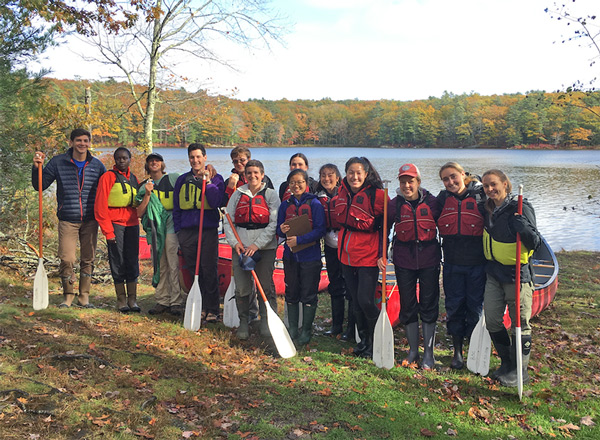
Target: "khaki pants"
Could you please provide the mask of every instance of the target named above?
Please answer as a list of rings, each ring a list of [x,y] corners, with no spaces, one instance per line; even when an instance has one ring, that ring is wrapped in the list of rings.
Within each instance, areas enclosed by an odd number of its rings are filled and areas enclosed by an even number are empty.
[[[503,317],[507,304],[511,320],[511,327],[514,329],[516,321],[515,310],[515,283],[500,283],[493,277],[488,275],[485,287],[484,300],[484,306],[486,325],[490,333],[495,333],[500,331],[504,328]],[[533,283],[521,283],[520,298],[520,314],[522,335],[531,335],[530,321],[532,309]]]
[[[96,220],[91,220],[81,223],[76,223],[64,221],[59,221],[58,230],[59,235],[58,252],[58,256],[60,260],[59,273],[61,278],[69,280],[71,285],[75,282],[74,267],[76,259],[77,244],[79,240],[80,252],[80,274],[91,276],[93,272],[98,233],[98,224]]]
[[[165,306],[180,306],[184,305],[184,296],[180,288],[179,279],[179,261],[178,252],[179,242],[176,234],[166,234],[165,245],[160,260],[160,279],[155,291],[155,299],[158,304]]]

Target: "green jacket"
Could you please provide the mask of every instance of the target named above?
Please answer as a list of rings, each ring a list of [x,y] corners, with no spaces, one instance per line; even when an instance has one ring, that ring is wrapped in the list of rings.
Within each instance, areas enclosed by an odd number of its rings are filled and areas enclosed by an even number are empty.
[[[160,260],[165,246],[165,242],[167,231],[167,224],[170,214],[164,208],[158,197],[153,193],[150,197],[145,213],[141,219],[142,226],[146,234],[148,244],[151,245],[154,273],[152,280],[153,287],[157,286],[160,279]],[[136,196],[136,201],[139,206],[145,194],[145,187],[142,185]]]

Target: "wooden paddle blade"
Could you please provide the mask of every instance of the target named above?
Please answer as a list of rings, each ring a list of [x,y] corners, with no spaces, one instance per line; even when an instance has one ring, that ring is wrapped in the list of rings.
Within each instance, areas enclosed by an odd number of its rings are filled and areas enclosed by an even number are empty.
[[[521,345],[522,337],[522,330],[520,326],[515,329],[516,333],[516,337],[517,343],[516,347],[517,369],[517,385],[518,389],[519,399],[522,400],[523,390],[523,370],[522,347],[522,343]]]
[[[467,368],[472,372],[484,376],[488,375],[491,352],[491,338],[486,326],[483,312],[481,317],[474,329],[471,336],[467,361]]]
[[[235,283],[234,278],[232,275],[230,283],[226,292],[224,296],[223,317],[223,321],[224,325],[230,328],[238,327],[240,323],[236,302],[235,297]]]
[[[199,285],[198,275],[195,275],[194,281],[187,298],[183,325],[186,330],[197,331],[200,327],[201,323],[202,301],[202,297]]]
[[[279,354],[283,358],[289,358],[296,355],[296,349],[283,322],[273,310],[268,302],[264,302],[267,313],[267,322],[270,333]]]
[[[47,274],[44,267],[42,258],[40,258],[37,270],[35,275],[33,289],[33,310],[42,310],[47,308],[49,303],[48,283],[48,279]]]
[[[374,331],[373,346],[373,361],[377,367],[389,369],[394,368],[394,338],[393,331],[386,308],[386,303],[383,302],[380,314],[376,323]]]

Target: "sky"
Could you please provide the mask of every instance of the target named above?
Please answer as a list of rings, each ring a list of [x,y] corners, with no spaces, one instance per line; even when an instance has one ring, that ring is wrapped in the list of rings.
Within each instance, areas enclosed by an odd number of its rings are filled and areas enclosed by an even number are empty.
[[[576,41],[561,43],[562,39],[571,35],[576,28],[551,18],[543,9],[553,8],[554,0],[272,0],[272,6],[288,18],[290,25],[283,44],[273,43],[270,49],[249,50],[224,44],[216,47],[237,67],[236,71],[219,65],[203,63],[192,57],[181,61],[177,68],[181,74],[195,79],[213,94],[222,93],[238,99],[304,99],[415,100],[441,96],[445,92],[457,94],[476,93],[483,95],[527,92],[533,90],[555,91],[571,84],[576,80],[588,80],[594,77],[594,67],[590,67],[591,58],[598,53]],[[48,76],[62,78],[105,79],[113,74],[100,65],[80,60],[73,52],[81,51],[81,43],[69,38],[66,43],[46,53],[41,65],[54,71]],[[600,10],[599,0],[563,0],[574,13],[592,14]]]

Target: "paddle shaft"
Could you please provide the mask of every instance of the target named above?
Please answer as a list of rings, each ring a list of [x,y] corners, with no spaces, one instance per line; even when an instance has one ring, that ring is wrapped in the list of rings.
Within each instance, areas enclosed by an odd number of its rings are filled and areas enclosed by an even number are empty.
[[[516,252],[515,275],[515,316],[516,320],[515,327],[519,328],[521,327],[520,312],[520,290],[521,279],[520,275],[521,265],[520,257],[521,253],[521,240],[520,233],[517,232],[516,237]],[[519,185],[518,205],[517,212],[520,215],[522,215],[523,199],[523,186]]]
[[[251,271],[251,272],[257,287],[260,293],[262,298],[265,303],[268,302],[268,301],[261,284],[254,270]],[[243,246],[243,244],[241,240],[233,222],[229,214],[230,213],[225,212],[226,217],[231,227],[235,237],[238,242]]]
[[[388,223],[388,190],[387,185],[384,189],[384,198],[383,221],[383,261],[387,267],[387,241],[388,233],[387,229]],[[386,266],[382,271],[382,303],[386,305],[387,299],[386,276],[387,270]]]
[[[42,182],[43,178],[42,175],[43,169],[42,164],[38,164],[38,182],[39,204],[39,248],[38,255],[39,259],[43,259],[43,252],[42,248],[43,240],[43,204],[42,206],[43,201],[42,192]]]
[[[201,250],[201,246],[203,225],[204,218],[205,204],[206,175],[203,170],[203,179],[201,196],[200,219],[199,223],[198,242],[196,258],[195,272],[195,276],[199,276],[199,271]]]

